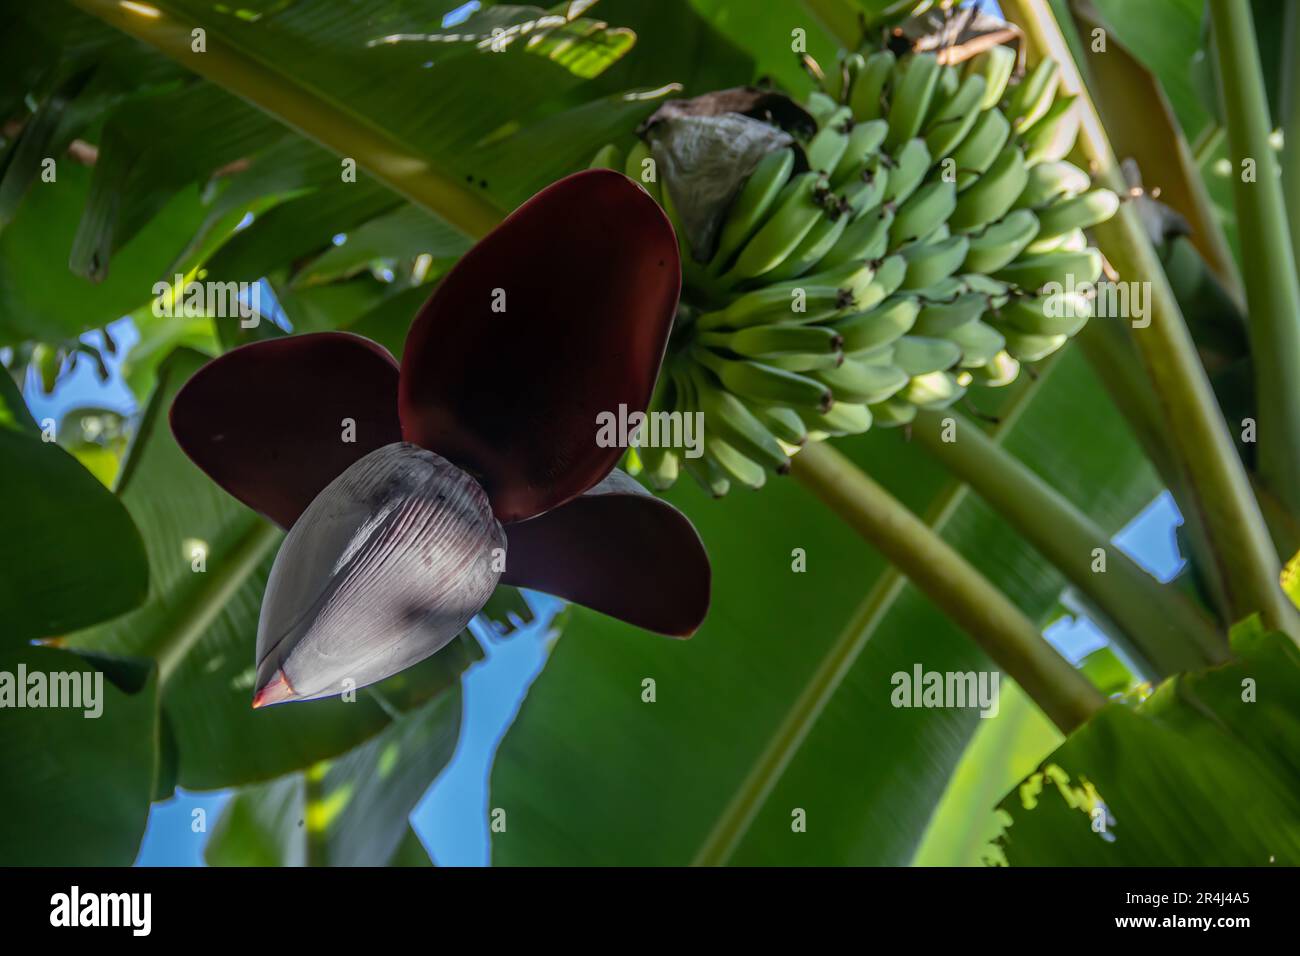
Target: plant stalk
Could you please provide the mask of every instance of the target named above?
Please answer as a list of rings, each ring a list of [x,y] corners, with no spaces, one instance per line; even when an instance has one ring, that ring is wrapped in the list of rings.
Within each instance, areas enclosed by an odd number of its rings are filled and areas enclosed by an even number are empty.
[[[146,15],[115,0],[73,0],[75,5],[125,33],[156,48],[189,69],[259,107],[339,155],[349,157],[398,192],[474,239],[482,237],[500,221],[504,214],[481,193],[466,187],[459,177],[438,168],[429,158],[342,105],[331,103],[296,81],[292,74],[250,56],[230,44],[208,23],[205,53],[192,50],[191,30],[199,24],[185,21],[169,12],[165,0],[154,0],[148,6],[157,13]]]
[[[1071,582],[1090,598],[1162,677],[1228,660],[1228,648],[1210,620],[1179,593],[1155,580],[1109,541],[1108,537],[1090,518],[972,423],[942,413],[922,411],[914,422],[912,436],[936,461],[971,487]],[[1094,569],[1099,550],[1104,556],[1104,571]]]
[[[1287,5],[1283,49],[1282,85],[1283,133],[1282,170],[1286,217],[1290,225],[1292,250],[1297,271],[1300,272],[1300,5],[1294,2]]]
[[[1174,457],[1188,492],[1184,506],[1198,511],[1218,559],[1233,619],[1243,619],[1258,611],[1268,627],[1282,629],[1300,643],[1300,620],[1279,585],[1280,566],[1263,519],[1180,310],[1135,207],[1125,203],[1115,217],[1094,229],[1098,244],[1121,276],[1150,283],[1150,325],[1134,330],[1133,341],[1141,355],[1160,405]],[[1121,194],[1127,189],[1104,130],[1046,0],[1005,0],[1003,7],[1025,33],[1030,49],[1059,61],[1063,91],[1078,95],[1081,118],[1079,146],[1089,162],[1095,180]]]
[[[1030,695],[1050,719],[1067,735],[1105,704],[1099,692],[1043,638],[1038,628],[970,563],[895,498],[848,459],[824,442],[813,442],[794,456],[791,474],[906,575],[935,605],[971,636],[990,657]]]
[[[1250,4],[1234,0],[1211,0],[1210,4],[1233,175],[1256,386],[1258,426],[1258,470],[1264,481],[1293,513],[1300,514],[1300,373],[1300,282],[1286,218],[1287,207],[1270,139],[1272,125]],[[1256,164],[1255,181],[1243,181],[1242,163],[1249,158]]]

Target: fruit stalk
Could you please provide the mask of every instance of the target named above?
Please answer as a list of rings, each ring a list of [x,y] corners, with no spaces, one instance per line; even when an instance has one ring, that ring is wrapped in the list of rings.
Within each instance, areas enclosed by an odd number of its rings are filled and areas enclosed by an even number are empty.
[[[1150,324],[1132,335],[1160,402],[1172,449],[1189,493],[1180,506],[1197,510],[1207,529],[1234,619],[1242,619],[1258,612],[1268,627],[1283,629],[1300,643],[1300,621],[1279,585],[1280,566],[1262,516],[1179,307],[1133,203],[1125,205],[1113,219],[1094,228],[1099,245],[1124,279],[1150,282]],[[1085,89],[1047,0],[1006,0],[1004,11],[1024,32],[1031,52],[1056,59],[1062,70],[1062,84],[1066,92],[1078,95],[1082,118],[1078,148],[1094,168],[1094,180],[1120,193],[1125,190],[1124,180],[1094,106]]]
[[[953,441],[945,441],[945,419],[952,415],[922,410],[913,424],[912,436],[946,469],[968,484],[1016,530],[1102,610],[1161,677],[1226,661],[1228,647],[1208,618],[1179,593],[1155,580],[1110,542],[1106,534],[1084,513],[971,422],[954,417]],[[1094,571],[1094,553],[1101,548],[1107,560],[1103,571]]]
[[[1300,376],[1300,285],[1287,222],[1283,187],[1269,139],[1272,126],[1250,5],[1213,0],[1210,4],[1230,153],[1234,169],[1233,180],[1255,373],[1259,435],[1257,468],[1265,483],[1295,513],[1300,514],[1300,389],[1295,388]],[[1257,166],[1255,181],[1243,181],[1241,163],[1250,158]]]
[[[1039,629],[1010,600],[928,526],[843,455],[825,443],[809,443],[794,459],[791,474],[907,576],[931,601],[970,636],[1029,695],[1064,734],[1069,734],[1104,705],[1103,696],[1041,636]]]

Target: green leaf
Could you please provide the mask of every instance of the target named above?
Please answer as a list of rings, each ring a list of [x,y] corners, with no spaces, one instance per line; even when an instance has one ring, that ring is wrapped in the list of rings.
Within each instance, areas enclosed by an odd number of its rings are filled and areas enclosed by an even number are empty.
[[[1250,629],[1234,633],[1234,649],[1241,659],[1214,669],[1172,677],[1137,707],[1114,701],[1071,736],[1000,804],[1009,824],[998,841],[1010,865],[1187,866],[1227,866],[1296,865],[1300,860],[1300,652],[1284,634]]]
[[[4,773],[0,775],[0,864],[7,866],[126,866],[132,864],[145,828],[156,771],[158,732],[157,679],[151,668],[143,684],[126,693],[96,669],[95,661],[49,647],[25,646],[0,650],[0,752],[4,752]],[[6,680],[17,681],[20,666],[29,678],[38,672],[52,691],[56,675],[79,674],[78,694],[88,690],[95,698],[95,708],[82,696],[77,707],[20,708],[4,698]]]
[[[20,644],[38,638],[52,637],[111,618],[141,604],[148,587],[149,569],[140,535],[123,505],[69,453],[55,443],[42,441],[25,409],[11,407],[17,392],[9,375],[1,372],[0,405],[11,426],[0,428],[0,499],[9,504],[0,523],[0,563],[6,570],[0,581],[0,620],[4,620],[3,644]]]
[[[160,367],[158,388],[146,411],[119,482],[118,494],[142,532],[152,571],[148,598],[137,611],[68,638],[68,645],[117,655],[153,658],[159,662],[162,702],[179,750],[179,785],[192,789],[211,789],[273,778],[345,752],[389,725],[394,716],[422,704],[451,686],[482,651],[468,634],[425,662],[358,693],[354,704],[335,698],[252,711],[250,704],[254,675],[256,631],[262,596],[281,532],[222,491],[181,452],[167,427],[167,412],[176,391],[207,357],[181,349]]]
[[[410,258],[427,255],[434,259],[457,258],[469,249],[470,243],[466,238],[420,207],[404,204],[394,211],[371,219],[347,234],[344,242],[327,250],[296,274],[293,281],[296,287],[351,277],[376,260]]]
[[[241,790],[226,808],[206,847],[205,856],[210,865],[237,866],[308,865],[363,866],[385,865],[397,855],[411,859],[409,815],[453,753],[460,733],[461,696],[458,691],[445,694],[394,722],[384,733],[335,761],[310,767],[306,772]]]
[[[75,338],[88,329],[101,327],[150,302],[153,284],[161,278],[197,228],[203,213],[196,190],[184,190],[174,195],[157,217],[114,257],[111,273],[98,284],[73,275],[67,268],[74,238],[88,194],[91,170],[66,158],[58,165],[56,183],[34,182],[11,224],[0,235],[0,345],[10,345],[27,340],[57,342]]]
[[[775,479],[759,492],[709,500],[690,483],[679,483],[668,497],[693,519],[709,551],[714,571],[712,612],[690,642],[666,641],[576,607],[498,752],[492,778],[492,801],[510,814],[508,832],[494,835],[494,860],[503,863],[683,864],[693,861],[712,836],[716,847],[737,820],[726,812],[731,802],[759,795],[757,813],[730,859],[739,864],[903,864],[909,861],[977,722],[973,710],[893,709],[891,675],[921,662],[928,671],[992,670],[991,663],[929,604],[885,570],[879,557],[799,487]],[[1114,410],[1072,350],[1037,383],[1035,397],[1011,429],[1007,445],[1107,528],[1115,529],[1155,494],[1150,474]],[[933,517],[945,501],[957,502],[943,524],[946,536],[1033,616],[1044,616],[1055,606],[1062,581],[977,500],[946,496],[947,477],[893,432],[876,431],[839,445],[912,507]],[[810,726],[786,727],[782,723],[832,648],[843,656]],[[765,800],[751,775],[761,756],[781,771]],[[794,809],[807,811],[807,833],[790,831]],[[795,548],[805,549],[807,572],[791,571]],[[655,680],[656,702],[642,702],[643,680]]]

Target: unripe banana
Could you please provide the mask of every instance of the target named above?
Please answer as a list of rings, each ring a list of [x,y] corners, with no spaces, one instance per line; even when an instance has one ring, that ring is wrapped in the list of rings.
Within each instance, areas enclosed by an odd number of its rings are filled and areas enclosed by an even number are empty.
[[[847,146],[831,177],[831,184],[837,188],[851,177],[855,175],[877,156],[889,127],[887,120],[878,119],[856,123],[849,135]]]
[[[1025,187],[1015,204],[1015,209],[1026,208],[1036,209],[1064,197],[1073,196],[1088,190],[1091,184],[1088,174],[1068,161],[1042,162],[1032,167]]]
[[[982,321],[973,321],[950,331],[945,337],[956,344],[963,351],[959,365],[964,369],[982,368],[995,358],[1005,347],[1005,338],[998,330]]]
[[[712,371],[726,389],[734,394],[753,401],[823,410],[830,407],[833,397],[829,389],[819,381],[811,377],[748,360],[741,361],[724,359],[706,350],[696,349],[693,353],[699,362]]]
[[[1042,59],[1011,91],[1007,105],[1006,114],[1016,132],[1022,132],[1045,114],[1053,102],[1060,77],[1059,65],[1052,59]]]
[[[610,143],[600,148],[590,162],[588,167],[594,169],[601,168],[622,171],[624,165],[623,152],[617,145]]]
[[[755,278],[774,269],[793,251],[825,212],[815,200],[816,191],[824,186],[824,177],[811,171],[797,176],[788,183],[778,198],[775,210],[740,251],[735,264],[723,278],[723,283]]]
[[[982,111],[992,109],[1000,102],[1016,65],[1017,55],[1013,49],[1007,46],[999,45],[985,50],[968,60],[964,70],[966,76],[977,74],[983,76],[986,81],[985,91],[979,107]]]
[[[762,359],[796,353],[832,353],[842,349],[843,340],[839,333],[828,327],[782,324],[754,326],[730,332],[700,332],[696,340],[701,344],[713,348],[727,349],[739,355]]]
[[[838,89],[832,94],[837,101],[847,103],[851,92],[859,76],[866,65],[866,59],[862,54],[855,52],[847,54],[840,65],[838,81]]]
[[[966,189],[979,180],[979,175],[985,172],[999,156],[1010,135],[1010,123],[998,109],[989,109],[982,113],[972,129],[949,158],[956,172],[956,183],[959,191]]]
[[[894,345],[894,362],[908,377],[915,377],[939,371],[945,371],[958,365],[962,356],[961,349],[956,343],[944,338],[927,338],[908,336]]]
[[[1102,259],[1098,250],[1089,248],[1079,251],[1057,251],[1018,260],[998,271],[995,277],[1010,283],[1025,291],[1035,291],[1050,283],[1059,283],[1064,286],[1096,282],[1102,271]]]
[[[1038,361],[1057,351],[1069,338],[1065,335],[1032,335],[1004,329],[1007,352],[1019,362],[1031,362]]]
[[[869,406],[876,426],[885,428],[906,426],[914,420],[917,414],[917,407],[900,398],[891,398],[884,402]]]
[[[820,382],[829,387],[837,405],[841,402],[865,405],[883,401],[897,393],[908,384],[908,375],[895,366],[866,365],[848,358],[841,367],[812,373]]]
[[[843,203],[848,206],[849,221],[855,221],[864,213],[878,210],[883,199],[888,181],[888,173],[878,157],[841,187]]]
[[[784,406],[757,404],[754,409],[755,414],[769,431],[779,440],[789,445],[798,446],[805,444],[808,436],[806,426],[799,414],[792,409]]]
[[[913,377],[901,396],[919,408],[932,409],[940,409],[948,407],[964,396],[966,389],[959,382],[956,376],[948,372],[938,371]]]
[[[903,144],[899,150],[892,154],[894,166],[888,168],[888,179],[884,195],[885,201],[900,204],[907,200],[924,180],[931,166],[931,156],[923,139],[912,139]]]
[[[785,261],[764,276],[764,281],[779,282],[799,277],[814,267],[833,248],[849,225],[850,217],[837,210],[820,218],[796,248],[786,257]]]
[[[806,151],[810,169],[830,175],[837,167],[849,146],[849,134],[852,122],[852,113],[848,106],[843,106],[836,110],[821,127],[809,142]]]
[[[892,75],[896,60],[894,54],[887,50],[881,50],[867,57],[864,67],[860,70],[849,96],[849,101],[854,117],[860,122],[881,118],[884,113],[883,93]]]
[[[871,428],[873,417],[866,405],[837,401],[829,411],[821,414],[800,410],[800,415],[809,431],[809,438],[862,434]]]
[[[706,433],[704,444],[707,456],[713,459],[729,479],[753,490],[759,490],[765,484],[767,475],[765,467],[751,459],[720,437]]]
[[[1078,332],[1092,315],[1092,308],[1089,299],[1076,292],[1061,292],[1044,296],[1015,298],[994,313],[998,324],[1004,331],[1012,331],[1023,334],[1042,336],[1071,336]]]
[[[897,64],[894,70],[889,112],[890,129],[885,142],[886,148],[892,150],[917,135],[929,109],[930,102],[935,93],[942,69],[935,54],[929,53],[917,53],[906,57]]]
[[[1013,261],[1039,234],[1039,220],[1031,210],[1024,209],[1012,211],[996,222],[989,224],[982,231],[969,235],[970,246],[963,268],[965,272],[981,274],[994,272]]]
[[[912,331],[915,335],[925,337],[948,337],[956,330],[979,319],[986,310],[988,305],[986,297],[977,293],[959,294],[955,299],[925,303],[919,310]]]
[[[783,474],[789,470],[790,462],[775,438],[757,417],[734,395],[713,385],[706,380],[706,373],[697,369],[694,377],[699,405],[705,416],[705,430],[714,434],[748,458]]]
[[[804,374],[814,371],[838,367],[845,359],[845,354],[841,351],[820,353],[803,353],[768,356],[762,359],[763,363],[777,369]]]
[[[890,228],[890,246],[895,249],[906,242],[926,237],[944,224],[953,213],[958,203],[955,183],[940,181],[927,183],[898,208]]]
[[[880,258],[887,250],[890,228],[895,214],[888,209],[881,209],[879,213],[870,213],[850,224],[835,245],[817,265],[818,270],[832,269],[851,261],[860,261]]]
[[[1090,228],[1111,218],[1119,208],[1120,201],[1117,195],[1108,189],[1098,188],[1073,197],[1061,199],[1039,210],[1038,216],[1039,224],[1037,238],[1041,240],[1065,234],[1073,230]]]
[[[707,455],[697,459],[683,458],[683,465],[688,474],[692,476],[706,493],[715,498],[725,497],[730,491],[730,480],[719,464],[711,457]]]
[[[881,261],[876,267],[871,282],[861,291],[855,295],[852,307],[859,311],[868,311],[897,291],[906,275],[908,263],[901,255],[892,255]]]
[[[841,337],[841,347],[845,353],[857,353],[887,345],[894,342],[909,332],[917,321],[920,305],[914,297],[900,296],[889,299],[871,310],[844,317],[833,322],[830,328]]]
[[[966,291],[982,294],[988,300],[990,308],[994,308],[1011,297],[1011,288],[1006,282],[980,274],[972,274],[968,273],[959,278]]]
[[[1056,99],[1042,116],[1022,134],[1025,151],[1026,161],[1031,165],[1046,161],[1059,161],[1070,153],[1076,141],[1080,126],[1081,112],[1077,105],[1077,96],[1072,95]]]
[[[1080,229],[1073,229],[1063,234],[1037,239],[1026,248],[1023,257],[1037,256],[1048,252],[1061,251],[1081,251],[1088,248],[1089,244],[1085,233]]]
[[[1024,157],[1017,145],[1012,144],[1005,147],[991,167],[972,185],[960,194],[948,223],[954,231],[971,231],[1002,218],[1010,209],[1027,182],[1028,170]]]
[[[710,264],[710,273],[719,274],[729,266],[734,255],[755,233],[767,217],[788,180],[796,159],[794,149],[787,147],[770,153],[762,158],[733,201],[721,228],[716,252]]]
[[[979,118],[980,113],[979,104],[982,100],[986,86],[985,77],[973,73],[965,78],[956,92],[927,126],[924,139],[931,156],[937,161],[949,155],[961,142],[970,131]]]
[[[1006,351],[1000,351],[988,362],[982,366],[969,369],[975,383],[990,387],[1003,387],[1012,383],[1018,376],[1021,364]]]
[[[721,310],[699,315],[696,321],[699,330],[736,329],[785,321],[804,323],[816,322],[851,305],[853,298],[849,291],[833,284],[814,284],[811,278],[805,283],[789,283],[764,288],[745,293]]]
[[[925,289],[953,275],[962,265],[968,253],[969,241],[965,236],[954,236],[931,244],[918,244],[906,247],[900,254],[907,260],[907,269],[901,288],[909,290]]]
[[[670,449],[647,447],[637,450],[643,465],[643,473],[651,487],[657,490],[666,490],[676,482],[680,472],[680,460],[676,452]]]
[[[809,97],[806,104],[809,112],[816,121],[819,127],[827,122],[842,105],[833,97],[821,91],[814,91]]]

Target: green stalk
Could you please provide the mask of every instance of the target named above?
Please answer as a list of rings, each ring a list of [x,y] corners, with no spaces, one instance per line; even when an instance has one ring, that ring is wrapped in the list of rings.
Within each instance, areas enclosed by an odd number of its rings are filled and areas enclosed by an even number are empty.
[[[504,214],[482,194],[466,186],[458,177],[437,168],[429,158],[343,105],[329,101],[274,64],[260,61],[227,42],[211,24],[204,24],[207,31],[206,52],[192,52],[191,30],[197,26],[169,12],[165,0],[152,0],[147,6],[157,14],[146,14],[113,0],[73,0],[75,5],[125,33],[153,47],[195,72],[255,105],[339,155],[349,157],[398,192],[432,212],[472,238],[481,238],[499,222]]]
[[[944,441],[946,413],[921,411],[913,426],[912,435],[940,464],[971,487],[1101,610],[1162,676],[1224,662],[1228,657],[1228,647],[1209,619],[1179,593],[1155,580],[1109,541],[1102,529],[1035,473],[968,421],[954,420],[953,441]],[[1098,548],[1107,556],[1104,572],[1093,571],[1094,553]]]
[[[971,564],[895,498],[842,454],[824,442],[813,442],[794,456],[791,474],[890,561],[1030,695],[1050,719],[1067,735],[1103,706],[1104,700],[1096,689],[1043,638],[1038,627]]]
[[[1245,289],[1249,308],[1251,347],[1255,373],[1259,439],[1257,469],[1265,482],[1294,513],[1300,514],[1300,372],[1300,290],[1282,186],[1269,140],[1272,126],[1250,4],[1234,0],[1211,0],[1210,4],[1233,175]],[[1256,181],[1243,183],[1240,165],[1248,157],[1256,162]]]
[[[1141,355],[1160,405],[1174,457],[1188,492],[1183,507],[1197,510],[1220,561],[1231,614],[1238,620],[1259,612],[1267,626],[1284,630],[1300,643],[1300,621],[1279,585],[1280,566],[1263,519],[1180,310],[1134,205],[1125,203],[1115,217],[1094,229],[1098,244],[1122,277],[1150,282],[1150,326],[1134,330],[1133,341]],[[1003,7],[1025,33],[1028,46],[1040,56],[1050,56],[1060,64],[1063,91],[1078,95],[1082,117],[1079,146],[1090,164],[1095,180],[1121,194],[1127,188],[1104,130],[1046,0],[1005,0]]]
[[[1300,4],[1292,2],[1287,6],[1283,47],[1282,92],[1284,116],[1283,127],[1282,177],[1287,219],[1290,225],[1292,249],[1295,259],[1296,270],[1300,272]]]

